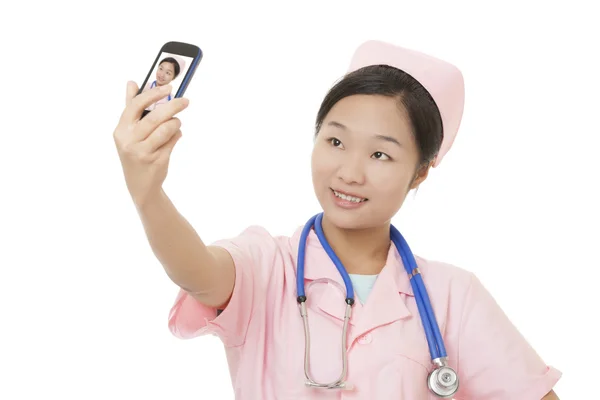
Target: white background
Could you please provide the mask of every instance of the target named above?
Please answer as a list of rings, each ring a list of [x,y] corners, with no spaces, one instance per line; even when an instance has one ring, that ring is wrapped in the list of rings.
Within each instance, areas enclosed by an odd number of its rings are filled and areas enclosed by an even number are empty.
[[[24,6],[12,1],[3,8],[2,49],[0,232],[0,398],[13,400],[58,397],[62,399],[122,399],[233,398],[223,348],[214,336],[190,341],[175,340],[167,330],[167,316],[177,291],[153,256],[125,187],[112,133],[123,106],[127,79],[141,83],[160,46],[170,40],[193,42],[204,50],[204,59],[189,89],[190,107],[181,115],[184,135],[174,151],[166,191],[206,242],[237,234],[250,224],[262,224],[274,234],[289,234],[318,209],[309,177],[314,116],[327,89],[344,73],[354,48],[365,39],[380,39],[433,54],[458,65],[465,75],[467,95],[463,125],[451,151],[394,220],[418,255],[453,263],[476,273],[542,357],[565,374],[555,390],[562,399],[592,398],[597,395],[598,317],[598,209],[599,99],[598,20],[590,2],[506,1],[500,3],[456,1],[320,2],[240,2],[236,5],[209,1],[180,3],[166,14],[165,2],[36,2]]]

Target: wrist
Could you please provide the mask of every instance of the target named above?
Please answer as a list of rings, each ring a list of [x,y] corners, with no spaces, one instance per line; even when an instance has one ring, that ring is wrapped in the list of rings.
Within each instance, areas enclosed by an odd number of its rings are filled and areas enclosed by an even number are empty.
[[[139,213],[144,214],[151,213],[162,210],[168,202],[168,198],[166,194],[162,188],[158,189],[160,190],[139,197],[133,196],[132,197],[134,204]]]

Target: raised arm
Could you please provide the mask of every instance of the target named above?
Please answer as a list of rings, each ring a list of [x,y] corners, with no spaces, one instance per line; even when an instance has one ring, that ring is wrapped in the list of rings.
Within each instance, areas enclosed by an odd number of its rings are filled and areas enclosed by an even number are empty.
[[[221,248],[205,246],[197,233],[178,211],[161,188],[166,177],[171,153],[181,135],[180,120],[174,116],[188,106],[187,99],[174,99],[141,118],[143,110],[170,92],[171,86],[157,87],[137,95],[138,87],[130,81],[127,88],[126,105],[113,135],[122,165],[127,187],[136,206],[152,249],[173,282],[191,294],[200,302],[208,306],[220,307],[224,305],[232,294],[235,278],[235,269],[233,260],[227,251]]]
[[[235,270],[234,263],[229,253],[221,247],[206,246],[192,226],[188,222],[177,210],[164,191],[160,191],[155,197],[148,199],[143,206],[139,206],[138,210],[147,236],[154,253],[164,268],[167,274],[174,283],[186,291],[204,305],[219,308],[223,307],[232,294],[235,278]]]

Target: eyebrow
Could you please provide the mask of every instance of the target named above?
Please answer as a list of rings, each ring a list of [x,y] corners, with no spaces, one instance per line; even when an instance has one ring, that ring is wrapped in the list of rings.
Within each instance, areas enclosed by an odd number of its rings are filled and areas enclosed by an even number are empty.
[[[372,136],[379,140],[385,141],[388,142],[393,143],[401,147],[402,147],[402,144],[395,138],[391,136],[380,134],[376,134]],[[344,125],[338,122],[334,121],[330,121],[329,123],[328,121],[328,126],[330,126],[338,128],[344,130],[348,130],[348,128]]]

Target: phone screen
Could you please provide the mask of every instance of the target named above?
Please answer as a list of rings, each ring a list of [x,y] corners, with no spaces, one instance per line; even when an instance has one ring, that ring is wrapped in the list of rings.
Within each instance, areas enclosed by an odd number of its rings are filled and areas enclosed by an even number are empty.
[[[174,98],[180,87],[194,59],[190,57],[162,51],[157,62],[147,79],[146,83],[141,92],[149,90],[157,86],[164,86],[170,84],[172,85],[172,92],[155,103],[146,108],[147,111],[151,111],[162,104],[166,103]]]

